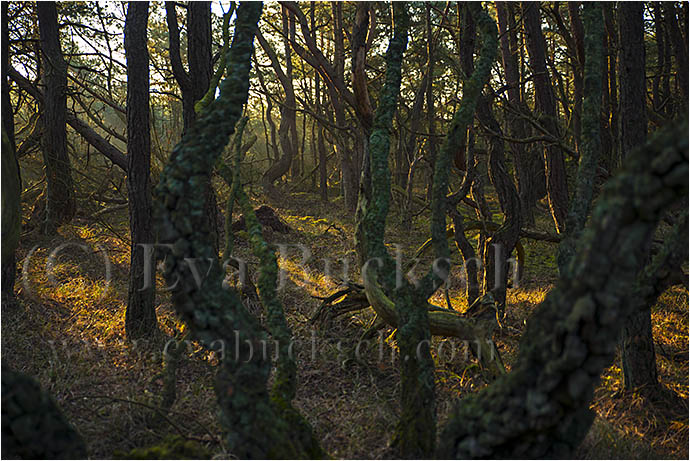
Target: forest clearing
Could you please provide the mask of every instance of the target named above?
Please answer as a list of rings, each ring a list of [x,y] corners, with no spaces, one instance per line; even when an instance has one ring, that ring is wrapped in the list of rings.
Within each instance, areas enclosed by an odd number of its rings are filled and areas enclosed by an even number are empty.
[[[2,2],[2,458],[182,459],[293,458],[392,459],[465,458],[688,459],[688,2]]]

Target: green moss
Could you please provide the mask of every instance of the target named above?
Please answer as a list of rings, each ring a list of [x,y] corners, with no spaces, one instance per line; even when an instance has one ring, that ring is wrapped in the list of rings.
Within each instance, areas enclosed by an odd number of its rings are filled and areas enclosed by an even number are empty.
[[[117,459],[209,459],[213,454],[200,444],[176,435],[167,437],[159,444],[148,447],[137,448],[133,449],[128,452],[116,451],[113,456]]]

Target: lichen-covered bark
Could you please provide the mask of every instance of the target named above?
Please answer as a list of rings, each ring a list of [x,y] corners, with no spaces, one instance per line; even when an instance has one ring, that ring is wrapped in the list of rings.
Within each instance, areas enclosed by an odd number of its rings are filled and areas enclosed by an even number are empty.
[[[571,457],[592,421],[586,410],[602,371],[612,360],[622,320],[630,314],[634,304],[628,302],[633,284],[646,256],[645,248],[662,213],[673,203],[688,194],[688,157],[687,120],[657,135],[646,145],[633,153],[622,171],[607,184],[593,211],[591,224],[582,234],[568,274],[562,277],[529,321],[520,346],[519,356],[512,372],[479,393],[461,400],[443,431],[438,455],[445,458],[468,458],[487,457],[514,458]]]
[[[27,375],[13,371],[3,363],[2,370],[2,455],[3,459],[85,459],[87,455],[85,446],[81,437],[69,423],[49,395],[42,391],[38,383]]]
[[[361,261],[378,259],[381,265],[369,267],[364,275],[366,284],[373,288],[367,295],[373,300],[380,280],[385,290],[390,291],[398,326],[396,338],[401,356],[401,414],[391,444],[399,456],[406,458],[428,457],[433,451],[436,437],[435,424],[434,364],[429,351],[430,334],[426,300],[422,293],[404,281],[396,286],[394,263],[387,251],[384,242],[385,227],[389,204],[390,188],[390,171],[388,163],[392,122],[400,90],[403,54],[407,46],[409,22],[407,7],[404,3],[396,2],[393,6],[393,35],[386,54],[386,74],[369,141],[368,160],[364,164],[369,168],[371,185],[370,195],[360,190],[358,232],[358,247]]]
[[[254,36],[262,8],[261,3],[246,2],[239,5],[233,42],[228,57],[227,75],[222,84],[220,95],[190,128],[173,152],[162,174],[156,191],[155,218],[159,242],[171,245],[172,249],[167,255],[164,276],[170,285],[177,284],[172,294],[173,305],[189,327],[193,338],[213,349],[222,349],[224,357],[216,377],[215,389],[221,412],[221,424],[227,432],[227,446],[238,458],[291,458],[312,456],[300,440],[292,437],[294,422],[279,413],[269,397],[267,382],[271,367],[270,360],[261,353],[265,338],[256,320],[249,315],[234,291],[222,289],[223,274],[212,246],[209,242],[209,230],[204,219],[204,198],[200,191],[218,157],[225,147],[240,117],[248,96],[250,67]],[[194,274],[204,273],[210,262],[208,274],[197,283]],[[196,263],[197,273],[190,268]]]
[[[605,64],[603,50],[604,30],[603,15],[600,4],[593,2],[586,2],[583,6],[584,39],[585,55],[584,78],[584,87],[586,96],[583,103],[582,112],[580,154],[574,194],[570,203],[566,224],[567,232],[566,238],[561,242],[558,251],[558,259],[559,271],[562,275],[568,269],[568,264],[574,252],[577,239],[584,228],[588,217],[592,200],[597,167],[601,151],[600,122],[602,86],[602,72]]]
[[[519,196],[512,180],[508,174],[505,162],[504,142],[502,138],[502,130],[492,111],[488,99],[480,93],[477,100],[476,113],[477,118],[483,126],[489,129],[489,147],[488,168],[489,178],[495,189],[500,205],[505,217],[503,224],[486,241],[481,249],[483,264],[482,291],[485,295],[491,291],[500,305],[504,305],[506,296],[508,265],[504,262],[513,250],[518,240],[521,223]],[[480,10],[464,16],[467,23],[478,21],[479,28],[485,48],[482,52],[489,54],[488,58],[495,56],[497,47],[497,35],[496,24],[487,18],[475,17]],[[467,61],[464,65],[464,74],[470,74],[472,67],[471,56],[474,50],[470,49]],[[485,47],[493,46],[491,53]],[[460,224],[458,218],[454,218],[455,224]],[[461,248],[465,246],[460,239]],[[472,32],[475,27],[468,27]],[[472,303],[468,300],[468,305]]]
[[[247,123],[248,123],[248,117],[244,117],[237,123],[233,149],[234,154],[233,163],[233,167],[231,168],[224,164],[219,167],[218,171],[230,189],[230,192],[226,204],[225,227],[225,242],[223,256],[223,261],[227,261],[232,255],[234,239],[232,228],[232,221],[234,206],[239,188],[241,187],[240,180],[240,166],[242,159],[242,136]]]
[[[291,349],[292,334],[284,314],[283,306],[277,296],[276,288],[278,284],[278,265],[274,250],[269,247],[262,235],[262,229],[248,197],[240,186],[236,191],[236,198],[244,214],[253,254],[259,258],[260,267],[258,284],[260,300],[267,315],[266,323],[271,337],[278,347],[277,368],[270,396],[272,405],[280,418],[289,423],[290,435],[299,450],[296,455],[317,458],[325,457],[309,423],[292,405],[297,386],[297,367]]]

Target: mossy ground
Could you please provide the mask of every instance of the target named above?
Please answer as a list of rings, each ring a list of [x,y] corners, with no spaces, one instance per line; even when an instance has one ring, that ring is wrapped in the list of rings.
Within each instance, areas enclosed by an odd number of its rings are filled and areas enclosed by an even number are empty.
[[[16,304],[2,303],[2,356],[12,367],[36,377],[85,438],[91,458],[110,458],[133,449],[159,444],[171,435],[183,435],[208,451],[225,457],[216,416],[216,401],[212,386],[217,357],[194,345],[188,352],[178,369],[177,400],[166,418],[157,417],[154,410],[163,381],[151,379],[162,370],[161,352],[167,338],[183,331],[184,327],[175,317],[167,293],[157,292],[157,311],[161,333],[147,344],[129,345],[124,338],[124,314],[128,277],[127,210],[96,219],[82,215],[53,239],[23,234],[18,256],[20,270],[34,247],[25,279],[18,273]],[[329,295],[338,285],[337,278],[324,276],[324,258],[330,258],[334,275],[342,277],[344,267],[340,259],[349,260],[349,276],[356,281],[353,217],[343,211],[340,198],[323,205],[315,194],[293,193],[288,204],[270,203],[294,231],[289,234],[274,233],[267,238],[274,243],[301,243],[311,250],[312,256],[303,271],[300,251],[292,246],[281,265],[289,279],[279,294],[296,341],[299,383],[295,405],[311,423],[324,449],[335,458],[382,458],[392,455],[386,447],[398,419],[400,386],[393,342],[387,339],[392,330],[385,329],[367,343],[358,343],[364,330],[374,318],[370,311],[357,312],[315,326],[309,321],[321,301],[313,297]],[[664,393],[653,398],[621,393],[622,373],[616,364],[605,371],[592,406],[599,416],[578,454],[582,458],[688,458],[688,292],[679,286],[666,292],[652,312],[659,374]],[[508,305],[503,329],[495,336],[508,369],[514,360],[525,320],[556,281],[555,244],[524,240],[527,253],[526,275],[518,288],[508,289]],[[431,348],[437,364],[438,419],[442,424],[456,399],[487,385],[482,373],[460,342],[436,337]],[[415,219],[411,228],[402,229],[394,202],[385,242],[399,245],[407,259],[428,236],[429,222],[423,218]],[[65,241],[89,245],[91,252],[74,245],[65,247],[56,259],[51,278],[45,273],[46,256]],[[466,305],[460,283],[454,283],[448,293],[454,309],[463,309]],[[257,263],[246,241],[236,240],[235,251],[255,268]],[[102,255],[96,245],[106,250],[112,265],[112,281],[107,287]],[[552,228],[542,207],[536,226],[545,231]],[[453,250],[454,281],[461,277],[457,253]],[[445,296],[439,291],[432,302],[445,305]],[[419,264],[418,274],[423,274],[427,260]]]

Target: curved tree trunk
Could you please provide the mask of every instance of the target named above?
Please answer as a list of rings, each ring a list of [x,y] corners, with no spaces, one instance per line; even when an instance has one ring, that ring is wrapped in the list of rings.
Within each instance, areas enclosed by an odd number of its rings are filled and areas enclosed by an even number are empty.
[[[275,383],[276,394],[269,395],[267,385],[271,369],[270,359],[257,352],[266,338],[257,322],[242,305],[236,291],[222,288],[224,275],[214,250],[208,241],[208,230],[203,227],[203,204],[198,200],[199,174],[210,172],[234,131],[248,97],[249,77],[254,38],[262,7],[259,2],[243,2],[238,8],[234,35],[227,62],[228,74],[221,85],[219,101],[202,114],[201,122],[190,127],[190,131],[175,148],[158,184],[155,211],[159,242],[175,246],[166,259],[165,277],[169,284],[176,284],[172,299],[175,308],[189,327],[192,337],[214,351],[221,348],[225,355],[218,369],[215,385],[222,426],[225,430],[228,450],[239,458],[306,458],[324,456],[312,436],[308,425],[287,400],[281,380]],[[198,282],[189,261],[212,261],[207,276]],[[275,282],[276,265],[262,264],[260,285]],[[272,306],[266,306],[269,317],[280,315]],[[226,347],[237,343],[237,350]]]
[[[687,123],[683,122],[665,131],[630,156],[622,172],[611,180],[597,202],[592,221],[578,243],[572,266],[573,272],[562,277],[529,321],[521,342],[518,359],[511,372],[478,393],[460,401],[443,432],[437,457],[445,458],[570,458],[590,427],[594,417],[587,409],[603,369],[611,363],[622,322],[636,307],[629,299],[633,285],[646,257],[645,249],[662,214],[669,206],[688,194],[688,154]],[[649,200],[650,194],[664,200]]]
[[[278,130],[278,136],[281,148],[281,154],[277,161],[271,165],[261,178],[262,187],[268,193],[274,197],[278,196],[274,183],[289,172],[296,164],[298,147],[296,117],[296,101],[293,83],[292,68],[292,62],[290,58],[289,35],[294,35],[294,18],[287,9],[283,8],[282,14],[285,51],[288,60],[284,71],[277,55],[268,41],[264,39],[261,32],[257,32],[257,39],[265,53],[269,58],[271,65],[283,88],[285,95],[283,102],[280,106],[280,124]]]
[[[44,72],[43,79],[45,87],[42,121],[43,125],[42,146],[44,159],[47,188],[45,221],[41,230],[47,234],[56,233],[59,226],[71,221],[76,210],[74,186],[71,174],[71,166],[67,150],[66,135],[67,110],[66,105],[67,75],[67,64],[62,56],[57,18],[56,2],[38,2],[36,6],[38,15],[41,40],[41,54]]]
[[[153,255],[147,250],[152,247],[141,245],[153,243],[153,233],[151,219],[151,196],[150,163],[151,151],[149,109],[149,57],[147,39],[148,16],[149,2],[129,2],[125,21],[124,42],[127,65],[127,157],[128,161],[127,176],[131,240],[130,271],[127,308],[125,318],[125,328],[128,339],[132,340],[150,337],[157,329],[156,311],[154,306],[155,290],[155,282],[152,278],[153,270]]]

